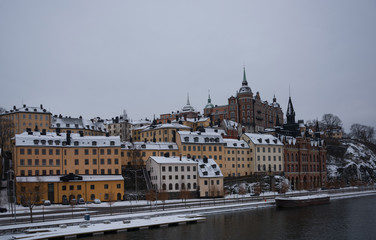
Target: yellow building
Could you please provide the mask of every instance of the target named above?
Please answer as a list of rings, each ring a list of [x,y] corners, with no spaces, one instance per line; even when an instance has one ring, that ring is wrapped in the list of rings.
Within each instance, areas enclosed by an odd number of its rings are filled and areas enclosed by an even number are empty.
[[[219,133],[215,132],[200,132],[178,131],[177,144],[179,149],[179,153],[184,157],[195,159],[202,159],[205,157],[212,159],[219,165],[221,169],[225,166],[224,159],[224,148],[225,144],[222,137]]]
[[[56,115],[51,118],[51,131],[57,132],[66,133],[69,131],[72,133],[82,133],[86,136],[105,136],[107,131],[106,127],[103,120],[98,118],[92,119],[90,120],[84,119],[81,117],[77,118],[58,116]]]
[[[254,168],[254,161],[252,153],[253,153],[254,149],[249,147],[249,146],[244,140],[228,139],[223,139],[225,146],[225,157],[224,166],[220,166],[224,175],[229,177],[240,176],[244,176],[251,175]]]
[[[194,131],[196,131],[200,128],[206,128],[210,126],[210,118],[204,117],[200,118],[199,117],[195,118],[189,118],[183,119],[178,122],[180,122],[184,125],[189,127],[190,128]],[[176,122],[178,121],[173,121],[173,123]]]
[[[72,196],[80,195],[85,196],[85,200],[90,200],[93,193],[97,199],[102,189],[101,184],[107,184],[108,191],[102,191],[103,195],[101,200],[105,201],[110,199],[105,199],[105,193],[110,194],[110,190],[116,192],[117,197],[119,193],[124,196],[124,185],[121,174],[121,158],[120,137],[91,136],[85,136],[78,134],[63,133],[59,134],[55,133],[26,132],[15,135],[13,154],[15,175],[23,185],[34,182],[39,182],[34,179],[42,179],[44,183],[48,185],[48,190],[55,192],[48,197],[53,197],[52,201],[59,203],[63,200],[64,195],[61,190],[65,189],[63,182],[71,182],[71,185],[82,185],[79,187],[69,187]],[[95,187],[89,190],[100,189],[96,195],[93,191],[86,191],[82,184],[89,184]],[[61,178],[65,176],[75,176],[79,179]],[[106,179],[113,179],[108,184]],[[104,181],[99,181],[94,179],[101,179]],[[118,191],[118,186],[122,187]]]
[[[121,163],[122,167],[131,167],[129,166],[135,167],[140,166],[144,167],[146,162],[150,156],[165,156],[166,154],[173,157],[179,155],[178,147],[176,143],[166,142],[145,142],[147,143],[141,142],[137,142],[133,143],[127,142],[121,143]]]
[[[147,126],[142,127],[134,129],[132,132],[132,137],[134,141],[155,142],[176,142],[176,133],[179,131],[189,131],[190,127],[181,124],[175,123],[167,123],[163,124],[159,124]]]
[[[28,129],[33,129],[33,130],[37,127],[39,131],[45,130],[46,132],[50,131],[51,113],[45,109],[44,109],[42,104],[38,107],[29,107],[24,104],[22,108],[18,108],[17,109],[15,105],[12,110],[6,111],[0,115],[0,118],[7,118],[13,122],[14,128],[12,131],[13,135],[18,134],[24,132]]]
[[[279,139],[271,135],[267,134],[244,133],[241,137],[244,141],[248,143],[251,150],[251,157],[253,157],[254,161],[253,169],[251,169],[252,173],[259,174],[281,174],[284,170],[283,145],[283,144]]]

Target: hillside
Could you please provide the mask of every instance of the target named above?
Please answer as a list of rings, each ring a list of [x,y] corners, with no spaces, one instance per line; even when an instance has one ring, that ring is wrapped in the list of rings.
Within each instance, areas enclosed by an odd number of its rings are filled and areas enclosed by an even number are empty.
[[[333,181],[338,180],[345,184],[352,184],[358,181],[367,182],[376,180],[376,156],[375,152],[376,146],[370,143],[365,144],[356,140],[348,139],[344,139],[337,142],[328,142],[328,152],[327,163],[328,179]]]

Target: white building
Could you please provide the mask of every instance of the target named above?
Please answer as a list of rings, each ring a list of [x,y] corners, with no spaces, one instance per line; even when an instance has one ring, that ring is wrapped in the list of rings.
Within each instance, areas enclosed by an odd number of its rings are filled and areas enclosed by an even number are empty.
[[[190,192],[197,192],[198,175],[197,168],[198,162],[190,159],[185,158],[171,157],[162,157],[150,156],[146,163],[146,168],[149,174],[151,182],[152,187],[158,192],[164,191],[170,193],[175,193],[177,194],[183,190],[186,190]]]

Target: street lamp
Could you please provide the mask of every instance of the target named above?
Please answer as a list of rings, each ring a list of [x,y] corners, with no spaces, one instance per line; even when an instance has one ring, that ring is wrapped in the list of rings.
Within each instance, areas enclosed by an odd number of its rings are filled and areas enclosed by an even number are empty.
[[[42,199],[42,210],[43,208],[42,213],[43,219],[42,217],[44,223],[44,201],[46,200]]]

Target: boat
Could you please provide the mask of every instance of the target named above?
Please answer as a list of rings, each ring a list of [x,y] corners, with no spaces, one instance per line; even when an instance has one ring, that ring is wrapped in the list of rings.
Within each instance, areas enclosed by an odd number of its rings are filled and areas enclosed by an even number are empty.
[[[318,195],[299,196],[297,197],[279,197],[275,198],[276,206],[282,208],[302,207],[314,205],[318,205],[325,204],[329,203],[330,199],[330,195],[320,194]]]

